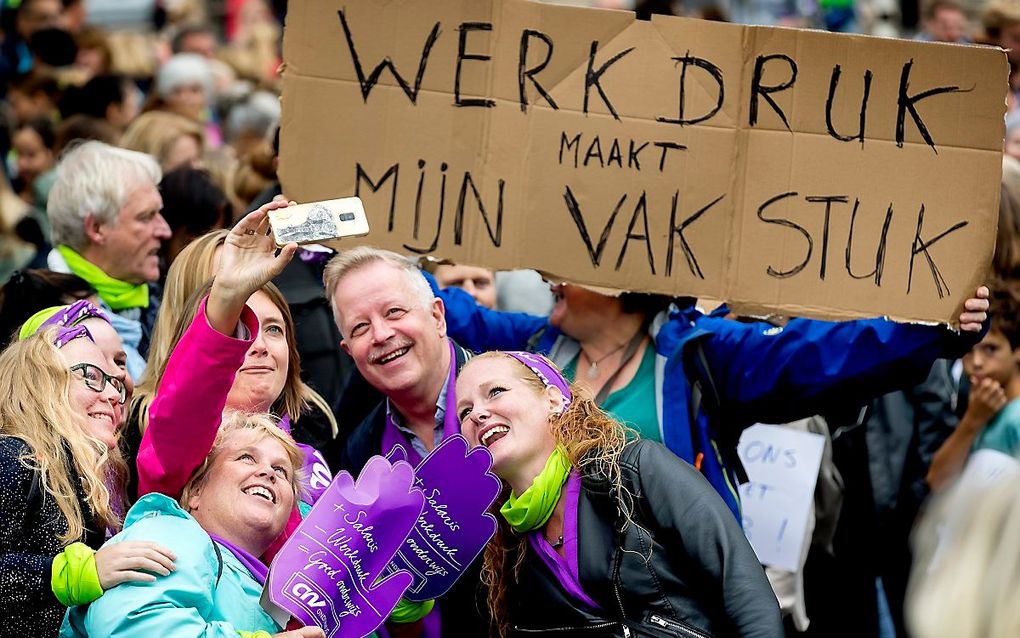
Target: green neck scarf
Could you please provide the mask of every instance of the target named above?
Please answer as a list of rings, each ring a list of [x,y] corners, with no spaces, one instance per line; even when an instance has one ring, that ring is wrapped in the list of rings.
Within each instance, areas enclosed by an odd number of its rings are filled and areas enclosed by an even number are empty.
[[[543,471],[536,477],[531,485],[523,494],[516,496],[511,492],[509,500],[501,507],[500,512],[515,531],[522,533],[539,528],[545,524],[551,516],[560,498],[562,489],[569,475],[571,464],[561,449],[557,447],[550,456]]]
[[[96,290],[100,297],[112,310],[117,311],[130,308],[147,308],[149,303],[149,296],[148,285],[144,283],[136,285],[112,278],[95,265],[87,260],[67,245],[58,245],[57,250],[66,262],[72,273],[82,278]]]

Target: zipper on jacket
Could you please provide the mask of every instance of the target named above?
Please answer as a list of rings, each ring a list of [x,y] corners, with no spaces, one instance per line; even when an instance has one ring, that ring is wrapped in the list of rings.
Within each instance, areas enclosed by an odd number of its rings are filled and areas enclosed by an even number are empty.
[[[665,618],[656,614],[651,614],[648,619],[650,623],[658,626],[678,633],[683,636],[693,638],[712,638],[709,634],[690,626],[670,619]]]
[[[595,624],[569,627],[561,627],[537,629],[525,628],[518,626],[513,627],[515,632],[528,633],[574,632],[579,631],[590,631],[607,629],[618,625],[621,623],[613,622],[604,622]],[[630,635],[629,630],[626,626],[623,626],[624,634],[625,638],[629,638]]]

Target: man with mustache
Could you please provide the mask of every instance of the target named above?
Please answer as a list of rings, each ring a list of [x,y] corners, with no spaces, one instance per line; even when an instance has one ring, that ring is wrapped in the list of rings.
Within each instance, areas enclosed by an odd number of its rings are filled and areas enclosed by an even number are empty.
[[[398,444],[406,450],[409,462],[414,466],[447,436],[461,433],[455,409],[454,381],[457,372],[470,355],[446,336],[445,306],[436,296],[416,266],[397,254],[364,246],[340,253],[325,267],[324,280],[345,351],[352,357],[361,376],[371,388],[362,386],[357,376],[344,392],[364,402],[367,395],[375,403],[367,417],[342,440],[338,440],[331,455],[334,464],[356,476],[372,455],[387,454]],[[477,574],[467,573],[439,603],[444,611],[440,629],[436,612],[424,619],[424,636],[481,636],[487,634],[487,621],[478,610]],[[351,414],[341,408],[340,419]],[[382,394],[372,398],[372,389]]]

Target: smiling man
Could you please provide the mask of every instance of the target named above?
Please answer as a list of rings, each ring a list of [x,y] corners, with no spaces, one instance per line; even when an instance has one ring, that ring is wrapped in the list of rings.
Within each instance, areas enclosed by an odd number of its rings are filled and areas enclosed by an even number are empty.
[[[455,409],[455,377],[470,355],[447,337],[444,303],[436,297],[416,266],[397,254],[364,246],[340,253],[325,268],[324,279],[344,349],[353,358],[361,378],[384,396],[340,444],[338,467],[357,475],[371,455],[387,454],[398,444],[406,450],[410,464],[414,466],[447,436],[461,433]],[[424,619],[424,637],[486,635],[487,620],[478,612],[477,588],[479,581],[476,571],[461,578],[439,605],[441,615],[434,612]],[[365,395],[366,391],[356,374],[344,392]]]
[[[159,280],[159,252],[162,242],[170,237],[170,229],[161,215],[162,200],[157,188],[161,175],[158,163],[147,155],[91,141],[74,148],[65,155],[57,167],[57,176],[49,197],[47,209],[55,248],[48,257],[49,268],[56,271],[75,274],[84,279],[97,291],[102,307],[110,313],[113,325],[122,339],[128,355],[128,372],[136,381],[143,371],[151,332],[159,306],[158,291],[151,285]]]

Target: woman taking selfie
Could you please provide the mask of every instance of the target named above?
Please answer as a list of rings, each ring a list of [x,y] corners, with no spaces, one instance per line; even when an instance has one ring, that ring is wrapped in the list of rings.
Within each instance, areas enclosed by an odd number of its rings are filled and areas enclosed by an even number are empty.
[[[485,550],[483,575],[498,637],[554,632],[562,635],[675,637],[734,636],[779,637],[784,635],[777,600],[756,557],[727,506],[699,473],[659,444],[629,437],[627,430],[564,380],[560,372],[543,356],[521,352],[491,353],[475,357],[464,366],[457,378],[457,413],[469,442],[486,446],[494,458],[493,470],[505,483],[499,530]]]

